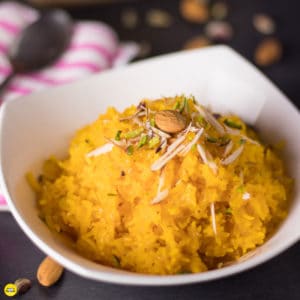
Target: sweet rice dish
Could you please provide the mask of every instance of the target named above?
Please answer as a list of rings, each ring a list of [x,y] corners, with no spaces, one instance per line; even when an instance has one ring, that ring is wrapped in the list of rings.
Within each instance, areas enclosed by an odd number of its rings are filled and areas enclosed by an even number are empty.
[[[213,114],[210,110],[197,102],[194,97],[181,95],[154,100],[144,99],[136,106],[131,106],[122,113],[111,107],[95,121],[76,132],[70,144],[68,156],[62,160],[52,157],[45,161],[42,172],[37,178],[28,172],[27,178],[36,194],[38,210],[41,218],[51,230],[71,240],[72,247],[86,258],[102,264],[134,272],[149,274],[176,274],[201,272],[222,267],[236,262],[270,238],[287,215],[293,180],[286,174],[284,163],[275,147],[264,143],[253,129],[245,124],[238,116]]]

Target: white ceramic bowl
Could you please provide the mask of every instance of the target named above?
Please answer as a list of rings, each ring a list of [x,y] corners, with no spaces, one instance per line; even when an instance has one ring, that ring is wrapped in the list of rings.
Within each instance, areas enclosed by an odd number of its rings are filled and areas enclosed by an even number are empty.
[[[273,257],[295,243],[300,238],[300,198],[299,194],[300,176],[300,116],[298,111],[284,95],[267,79],[258,71],[232,50],[223,46],[172,54],[151,59],[120,69],[103,73],[77,83],[35,94],[6,103],[1,109],[1,127],[0,146],[1,172],[0,183],[9,204],[10,209],[18,223],[27,235],[42,251],[51,256],[68,269],[82,276],[92,279],[123,284],[142,285],[172,285],[206,281],[234,274],[255,266]],[[292,206],[288,217],[274,236],[248,259],[235,265],[203,273],[171,276],[154,276],[131,273],[99,265],[82,257],[56,239],[38,217],[34,196],[23,175],[29,170],[33,170],[37,174],[44,159],[53,154],[59,157],[65,156],[69,141],[75,130],[92,121],[111,104],[121,109],[132,103],[138,103],[141,98],[146,97],[152,98],[183,93],[195,95],[197,100],[209,105],[216,111],[237,113],[248,122],[256,126],[267,141],[273,142],[284,139],[287,143],[285,158],[291,175],[295,180],[295,192]]]

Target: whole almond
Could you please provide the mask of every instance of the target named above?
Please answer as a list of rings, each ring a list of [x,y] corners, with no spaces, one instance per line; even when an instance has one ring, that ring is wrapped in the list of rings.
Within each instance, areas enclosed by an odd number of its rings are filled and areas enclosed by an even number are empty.
[[[211,43],[209,39],[202,35],[198,35],[200,36],[196,36],[190,39],[184,44],[183,48],[187,50],[190,49],[194,49],[206,47],[210,45]]]
[[[183,115],[178,112],[174,110],[164,110],[157,112],[155,115],[155,123],[158,128],[165,132],[170,133],[176,133],[182,131],[186,126],[186,119]]]
[[[180,10],[182,17],[186,20],[190,22],[197,23],[205,23],[209,18],[209,10],[206,1],[196,0],[181,0],[180,5]]]
[[[254,58],[257,65],[262,66],[267,66],[271,65],[276,62],[279,61],[282,56],[282,46],[279,40],[275,38],[266,38],[258,45],[255,51]]]
[[[48,256],[41,263],[37,271],[37,278],[40,284],[44,286],[48,287],[56,283],[61,276],[63,272],[63,267],[60,265],[58,263]]]

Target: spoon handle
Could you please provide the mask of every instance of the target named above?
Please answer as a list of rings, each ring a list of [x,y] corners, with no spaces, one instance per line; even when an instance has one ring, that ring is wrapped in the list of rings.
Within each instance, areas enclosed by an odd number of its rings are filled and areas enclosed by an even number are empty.
[[[15,73],[13,72],[9,74],[0,84],[0,96],[2,96],[3,92],[4,92],[7,86],[15,75]]]

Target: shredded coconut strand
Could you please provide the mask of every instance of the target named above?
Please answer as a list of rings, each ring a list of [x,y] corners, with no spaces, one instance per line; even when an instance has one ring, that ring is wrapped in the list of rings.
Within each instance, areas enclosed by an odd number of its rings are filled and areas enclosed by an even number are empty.
[[[242,145],[230,155],[221,161],[221,164],[224,165],[228,165],[235,161],[241,154],[242,153],[244,149],[244,145]]]
[[[110,152],[113,148],[114,145],[111,143],[107,143],[100,147],[95,149],[95,150],[92,151],[87,154],[86,153],[86,157],[92,157],[97,156]]]
[[[215,208],[214,203],[213,201],[210,205],[210,209],[212,221],[212,226],[214,234],[217,235],[216,219],[215,216]]]

